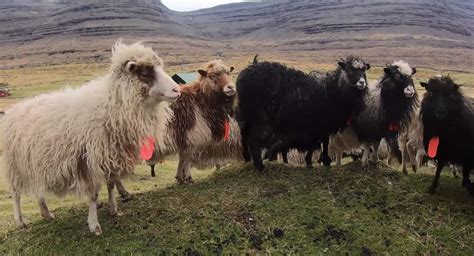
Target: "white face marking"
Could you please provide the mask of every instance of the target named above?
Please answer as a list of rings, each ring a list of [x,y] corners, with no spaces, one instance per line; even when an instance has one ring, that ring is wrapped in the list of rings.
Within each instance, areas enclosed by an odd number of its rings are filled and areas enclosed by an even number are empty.
[[[403,75],[408,76],[408,77],[412,75],[413,71],[411,67],[408,64],[408,63],[402,60],[398,60],[400,61],[395,61],[390,65],[395,66],[396,66],[399,72]]]
[[[163,100],[169,101],[173,101],[177,99],[180,95],[179,87],[178,86],[161,68],[156,68],[155,66],[155,70],[158,80],[157,78],[154,84],[150,89],[150,93],[149,91],[150,96],[156,96],[162,99]]]
[[[366,81],[364,77],[361,77],[357,83],[356,84],[357,88],[361,90],[365,89],[367,86],[367,85]]]
[[[404,93],[406,97],[410,98],[414,96],[415,94],[415,89],[414,87],[410,85],[411,86],[409,86],[404,89]]]
[[[363,69],[365,68],[365,64],[360,60],[357,59],[353,61],[352,66],[357,69]]]
[[[228,84],[224,87],[223,91],[226,95],[230,97],[235,95],[236,94],[236,90],[234,85],[232,84]]]

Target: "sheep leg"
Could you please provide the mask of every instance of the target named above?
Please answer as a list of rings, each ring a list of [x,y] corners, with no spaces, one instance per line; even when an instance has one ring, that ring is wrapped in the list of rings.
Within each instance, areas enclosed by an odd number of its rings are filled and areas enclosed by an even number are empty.
[[[313,168],[312,161],[314,151],[315,150],[311,149],[307,151],[305,158],[305,160],[307,168]]]
[[[108,183],[107,181],[108,196],[108,200],[110,213],[112,216],[116,216],[118,215],[118,211],[115,199],[114,190],[115,183],[113,179],[109,179]]]
[[[18,226],[21,228],[26,228],[27,226],[23,220],[22,214],[21,212],[20,193],[21,192],[14,192],[13,191],[12,196],[14,200],[14,218],[17,225]]]
[[[97,188],[94,192],[89,195],[90,198],[89,207],[88,223],[90,232],[94,233],[96,235],[101,235],[102,233],[101,227],[99,223],[97,214],[98,194],[99,188]]]
[[[463,166],[463,179],[462,183],[463,187],[465,187],[468,191],[470,195],[474,195],[474,185],[471,183],[470,178],[470,174],[471,168],[467,167],[468,166]]]
[[[123,202],[130,200],[131,198],[132,200],[131,195],[126,189],[122,183],[120,178],[119,175],[113,174],[112,173],[110,179],[114,182],[121,197]]]
[[[337,152],[336,155],[336,166],[341,166],[342,162],[342,157],[343,153],[341,152]]]
[[[286,149],[282,150],[282,154],[283,162],[286,164],[288,164],[288,154],[289,150],[288,148],[284,148]]]
[[[273,144],[270,148],[268,152],[268,159],[269,161],[273,161],[277,159],[277,157],[278,153],[283,151],[282,148],[283,142],[280,138],[278,141]]]
[[[245,125],[241,125],[241,140],[243,156],[245,162],[249,162],[251,161],[251,157],[249,145],[248,127]]]
[[[377,163],[379,159],[378,156],[378,151],[380,143],[380,140],[376,141],[373,145],[374,151],[372,153],[372,159],[373,163]]]
[[[415,174],[419,165],[418,166],[417,155],[417,149],[416,149],[411,141],[409,141],[406,146],[407,150],[408,156],[409,157],[412,169],[412,170]]]
[[[54,215],[50,212],[46,203],[45,199],[43,195],[39,195],[38,197],[37,195],[37,199],[40,211],[41,214],[44,219],[49,221],[54,219]]]
[[[321,160],[324,166],[330,166],[331,162],[331,158],[329,156],[328,146],[329,144],[329,135],[323,137],[321,142],[322,142],[323,147],[322,148],[321,156]]]
[[[368,145],[364,144],[362,145],[363,149],[363,155],[361,160],[361,164],[363,168],[368,167],[368,162],[370,150]]]
[[[192,153],[188,152],[188,150],[183,150],[179,152],[179,159],[177,172],[175,177],[177,181],[180,185],[188,183],[193,183],[193,181],[190,172],[191,167],[191,163],[190,158],[191,160]]]
[[[254,165],[259,171],[263,171],[265,167],[264,167],[261,155],[261,148],[255,142],[251,141],[249,144],[250,153],[254,163]]]
[[[459,178],[458,173],[457,167],[454,165],[450,166],[452,167],[452,173],[454,178]]]
[[[431,185],[430,190],[429,188],[429,193],[433,194],[436,193],[437,188],[438,186],[440,175],[441,172],[445,164],[446,163],[438,160],[438,163],[436,169],[436,173]]]
[[[153,165],[150,165],[151,171],[151,175],[152,177],[156,177],[155,168],[155,164],[151,164]]]
[[[185,182],[189,184],[192,183],[194,183],[194,181],[191,175],[191,170],[192,166],[190,155],[190,157],[185,159],[186,162],[184,171],[185,177]]]
[[[409,155],[407,148],[407,144],[405,143],[400,143],[400,147],[402,159],[401,167],[402,171],[405,175],[408,175],[407,166],[406,168],[407,162],[407,158]]]

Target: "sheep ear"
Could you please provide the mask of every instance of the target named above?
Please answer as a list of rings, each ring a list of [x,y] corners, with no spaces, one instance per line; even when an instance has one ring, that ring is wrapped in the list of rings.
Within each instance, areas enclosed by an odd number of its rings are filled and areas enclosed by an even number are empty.
[[[230,68],[230,72],[233,72],[235,68],[236,67],[231,66]]]
[[[126,69],[131,72],[135,71],[136,69],[137,64],[136,63],[135,61],[128,61],[126,65]]]
[[[426,89],[429,87],[429,84],[425,82],[420,82],[420,85]]]
[[[113,56],[114,54],[115,56],[116,51],[121,47],[122,47],[123,43],[122,44],[123,40],[122,38],[119,38],[114,44],[112,47],[111,51]]]
[[[199,69],[198,72],[202,77],[207,77],[207,72],[205,70]]]
[[[258,56],[260,55],[256,54],[253,60],[253,63],[251,64],[257,64],[258,62]]]
[[[367,63],[366,66],[366,70],[369,70],[371,66],[369,66],[371,65]]]
[[[342,68],[340,69],[345,70],[346,68],[346,63],[344,62],[338,62],[338,65]]]
[[[415,67],[413,67],[412,70],[412,75],[416,74],[417,71]]]

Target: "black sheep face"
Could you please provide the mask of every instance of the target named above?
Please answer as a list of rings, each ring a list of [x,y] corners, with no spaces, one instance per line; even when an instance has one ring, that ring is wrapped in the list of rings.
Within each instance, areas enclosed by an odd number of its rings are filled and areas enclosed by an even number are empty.
[[[344,79],[349,82],[350,85],[355,87],[360,90],[364,90],[367,89],[368,83],[366,73],[366,71],[370,69],[370,65],[365,63],[361,59],[353,57],[349,57],[344,61],[337,62],[342,71],[341,75],[341,79]]]
[[[448,122],[450,117],[457,117],[460,113],[463,103],[462,101],[463,97],[459,90],[459,86],[448,76],[443,77],[436,77],[429,79],[428,83],[422,82],[420,83],[427,91],[422,102],[422,109],[423,117],[436,122]]]
[[[386,92],[391,92],[391,94],[398,94],[407,98],[413,98],[416,94],[414,83],[412,77],[416,72],[416,68],[411,68],[406,62],[402,61],[398,61],[391,64],[384,68],[384,77],[382,83],[382,90]]]

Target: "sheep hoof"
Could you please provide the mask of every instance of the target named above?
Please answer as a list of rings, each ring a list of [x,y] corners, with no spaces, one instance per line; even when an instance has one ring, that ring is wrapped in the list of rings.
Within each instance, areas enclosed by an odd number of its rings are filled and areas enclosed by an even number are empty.
[[[185,181],[183,181],[185,180],[180,177],[177,176],[175,177],[178,184],[179,185],[183,185]]]
[[[435,195],[437,189],[438,188],[431,186],[428,191],[428,193],[433,195],[434,193]]]
[[[257,171],[262,172],[264,172],[266,168],[265,167],[264,165],[255,165],[255,168],[257,168]]]
[[[110,212],[112,213],[110,213],[112,217],[118,217],[123,216],[123,213],[117,210],[113,211]]]
[[[96,234],[94,235],[98,236],[102,234],[102,232],[100,224],[95,224],[97,225],[90,226],[90,232]]]
[[[322,161],[323,165],[327,167],[331,165],[331,161],[332,162],[330,158],[323,158]]]
[[[313,169],[313,165],[312,164],[308,164],[307,163],[306,168],[311,169]]]
[[[22,229],[26,229],[28,227],[26,223],[25,225],[25,222],[21,221],[16,223],[18,227],[18,228]]]
[[[192,177],[188,177],[184,179],[186,185],[187,184],[194,184],[194,179],[193,181]]]
[[[104,203],[103,203],[99,201],[98,201],[96,206],[98,210],[99,209],[103,207],[104,207]]]
[[[127,193],[126,195],[121,195],[121,200],[123,203],[126,202],[133,200],[133,196],[131,194]]]
[[[132,197],[131,196],[131,194],[129,192],[125,191],[119,191],[120,195],[120,197],[123,199]]]
[[[412,165],[412,171],[415,173],[417,173],[417,166],[416,165]]]
[[[409,174],[407,170],[405,169],[402,170],[403,174],[408,175]]]
[[[128,196],[130,197],[122,198],[121,199],[122,204],[123,203],[133,200],[133,196]]]
[[[51,213],[46,214],[42,215],[43,219],[47,221],[51,221],[55,219],[55,216]]]

